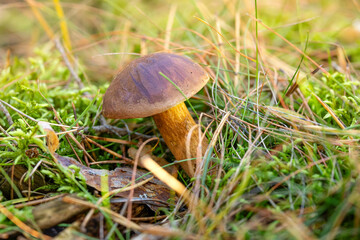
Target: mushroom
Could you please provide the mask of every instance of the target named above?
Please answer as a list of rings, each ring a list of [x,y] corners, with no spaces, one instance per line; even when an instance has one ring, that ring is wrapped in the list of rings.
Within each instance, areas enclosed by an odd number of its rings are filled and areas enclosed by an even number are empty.
[[[152,116],[165,142],[177,160],[182,160],[187,158],[186,149],[186,144],[188,133],[196,124],[189,112],[184,102],[188,98],[192,96],[200,90],[207,82],[209,78],[207,74],[202,67],[185,57],[174,54],[166,53],[154,53],[137,59],[131,62],[127,65],[117,74],[104,95],[103,102],[103,115],[107,118],[119,119],[140,118]],[[199,143],[198,131],[193,131],[191,136],[190,149],[190,154],[192,158],[196,157],[197,148]],[[180,165],[190,177],[194,177],[194,164],[181,161]],[[207,145],[207,141],[203,140],[202,146],[205,151]]]

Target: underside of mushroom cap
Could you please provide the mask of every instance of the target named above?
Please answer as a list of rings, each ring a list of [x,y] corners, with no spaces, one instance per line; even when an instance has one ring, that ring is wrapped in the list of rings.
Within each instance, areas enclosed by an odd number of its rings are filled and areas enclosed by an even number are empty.
[[[186,100],[184,95],[189,98],[198,92],[208,82],[208,76],[202,67],[185,57],[174,54],[166,53],[155,53],[137,59],[131,62],[126,66],[117,74],[104,95],[103,104],[103,115],[108,118],[116,118],[121,119],[147,117],[163,112],[181,102]],[[163,74],[174,83],[172,83],[159,73]]]

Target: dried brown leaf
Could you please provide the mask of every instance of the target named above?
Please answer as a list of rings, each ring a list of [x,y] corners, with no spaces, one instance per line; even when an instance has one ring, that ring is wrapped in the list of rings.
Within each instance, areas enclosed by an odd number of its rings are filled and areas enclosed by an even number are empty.
[[[55,132],[52,128],[49,123],[40,121],[39,123],[38,121],[38,125],[43,128],[43,129],[46,133],[46,139],[48,150],[49,148],[50,153],[55,153],[59,146],[59,140]]]

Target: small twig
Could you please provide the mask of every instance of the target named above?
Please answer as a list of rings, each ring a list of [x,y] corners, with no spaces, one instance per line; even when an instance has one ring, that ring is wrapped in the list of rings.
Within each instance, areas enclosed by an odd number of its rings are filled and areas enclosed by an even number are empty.
[[[21,111],[17,109],[11,105],[4,101],[0,99],[0,103],[1,103],[5,105],[18,113],[23,116],[37,123],[39,121],[35,119],[30,116],[27,115]]]
[[[84,88],[84,86],[81,80],[78,75],[77,75],[75,71],[70,63],[70,62],[65,52],[65,50],[62,45],[58,39],[55,39],[54,41],[57,48],[62,56],[65,63],[65,64],[69,70],[71,74],[74,78],[76,82],[77,83],[80,90]]]
[[[68,137],[71,138],[80,149],[84,151],[83,152],[92,162],[96,162],[95,161],[82,145],[79,142],[74,136],[73,134],[67,133],[65,135],[68,142],[75,154],[78,158],[80,162],[80,159],[75,150],[71,144],[69,139],[68,138]],[[58,115],[55,109],[53,108],[56,118],[55,120],[60,124],[61,123],[58,117]],[[65,127],[61,126],[60,128],[64,131],[66,131]]]
[[[92,155],[94,160],[97,161],[97,156],[93,150],[92,152],[93,149],[90,143],[84,138],[83,139],[84,144],[86,144],[87,148],[90,149]]]
[[[106,120],[104,116],[101,114],[99,116],[99,121],[101,125],[108,125]]]
[[[11,137],[9,133],[7,133],[5,129],[0,125],[0,130],[3,134],[4,133],[5,136],[10,137]]]
[[[67,194],[62,194],[54,196],[53,197],[38,199],[26,202],[27,203],[23,203],[14,205],[14,207],[20,209],[18,208],[22,208],[28,206],[32,206],[42,204],[46,202],[49,202],[58,198],[65,196]],[[42,197],[41,195],[40,197]]]
[[[73,151],[79,162],[81,162],[81,160],[79,156],[74,148],[71,143],[69,138],[70,134],[66,134],[65,137],[68,143]],[[86,157],[87,155],[85,154],[84,156]],[[82,148],[85,149],[85,147]]]
[[[9,125],[13,125],[13,121],[11,116],[7,109],[5,107],[1,102],[0,105],[0,110],[4,113],[9,124]]]
[[[77,117],[76,108],[74,104],[74,102],[72,102],[72,106],[74,115],[75,122],[77,119]],[[79,127],[79,123],[77,121],[76,126],[77,127]]]

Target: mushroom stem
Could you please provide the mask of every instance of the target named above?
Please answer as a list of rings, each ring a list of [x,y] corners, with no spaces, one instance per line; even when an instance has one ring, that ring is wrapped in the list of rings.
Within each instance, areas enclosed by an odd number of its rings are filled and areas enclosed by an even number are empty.
[[[154,115],[153,117],[158,128],[165,142],[177,160],[183,160],[188,158],[186,152],[186,145],[187,137],[189,132],[192,127],[197,126],[194,120],[190,114],[184,102],[181,103],[161,113]],[[200,143],[197,130],[193,130],[190,143],[190,158],[196,158],[197,154],[197,149]],[[189,177],[194,177],[194,169],[195,165],[193,161],[189,160],[189,161],[179,163]],[[202,154],[203,156],[208,145],[207,141],[204,139],[202,142]]]

